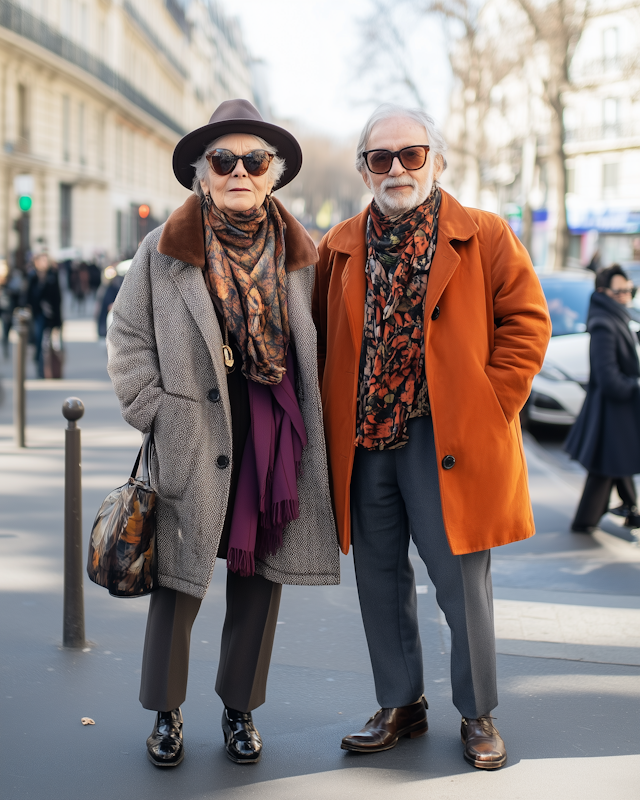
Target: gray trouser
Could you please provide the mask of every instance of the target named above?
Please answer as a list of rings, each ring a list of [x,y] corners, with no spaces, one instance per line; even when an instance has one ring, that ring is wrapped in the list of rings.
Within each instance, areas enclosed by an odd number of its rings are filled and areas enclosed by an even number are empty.
[[[227,571],[226,614],[222,635],[220,659],[215,689],[227,707],[244,712],[251,711],[265,702],[267,678],[276,627],[282,587],[258,575],[246,578]],[[194,597],[171,589],[162,588],[151,595],[143,655],[140,696],[140,701],[145,708],[158,711],[168,711],[180,707],[186,698],[191,630],[202,601]]]
[[[409,441],[402,449],[371,451],[357,447],[351,485],[352,540],[359,598],[374,675],[377,698],[382,707],[400,707],[415,702],[424,691],[422,653],[419,632],[414,572],[407,554],[411,535],[436,589],[436,598],[451,630],[451,678],[454,704],[464,717],[475,718],[488,713],[497,706],[496,665],[490,554],[488,550],[457,556],[452,555],[446,536],[442,515],[437,464],[431,417],[423,417],[408,421]]]

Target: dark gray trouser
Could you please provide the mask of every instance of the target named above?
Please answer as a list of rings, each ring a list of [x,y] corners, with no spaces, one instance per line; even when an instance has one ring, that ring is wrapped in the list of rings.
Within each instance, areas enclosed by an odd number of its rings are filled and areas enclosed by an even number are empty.
[[[246,578],[227,571],[226,616],[222,634],[220,659],[215,689],[227,707],[244,712],[251,711],[265,702],[267,678],[276,627],[282,587],[258,575]],[[192,596],[170,589],[162,588],[151,595],[143,656],[140,696],[140,701],[145,708],[158,711],[169,711],[181,706],[186,697],[191,629],[199,610],[201,601]]]
[[[451,630],[451,678],[454,704],[464,717],[475,718],[488,713],[497,706],[496,666],[492,587],[490,569],[490,550],[458,556],[451,555],[442,518],[437,464],[431,417],[412,419],[408,424],[409,443],[397,450],[369,451],[357,447],[351,485],[352,540],[359,598],[372,665],[378,702],[383,707],[400,707],[415,702],[424,692],[422,653],[419,631],[414,573],[407,553],[411,535],[436,589],[436,598]]]

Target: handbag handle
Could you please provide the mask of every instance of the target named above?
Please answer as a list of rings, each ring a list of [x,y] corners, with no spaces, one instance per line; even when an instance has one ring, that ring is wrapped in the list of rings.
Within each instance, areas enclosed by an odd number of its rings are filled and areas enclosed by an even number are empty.
[[[153,432],[151,431],[146,434],[135,461],[133,469],[130,477],[135,480],[136,478],[141,459],[142,459],[142,472],[141,479],[143,483],[150,483],[149,472],[149,453],[151,445],[153,441]]]

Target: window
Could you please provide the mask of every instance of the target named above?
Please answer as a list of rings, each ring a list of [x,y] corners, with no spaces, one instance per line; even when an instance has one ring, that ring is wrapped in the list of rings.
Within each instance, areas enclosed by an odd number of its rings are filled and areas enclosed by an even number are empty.
[[[97,155],[96,162],[99,169],[104,171],[105,165],[105,136],[106,118],[104,113],[97,112],[96,117],[96,126],[97,132],[96,141]]]
[[[135,171],[134,164],[135,166],[134,144],[134,134],[132,130],[128,129],[125,132],[125,168],[128,179],[131,183],[135,183]]]
[[[606,64],[610,66],[614,65],[618,55],[618,29],[613,27],[612,28],[608,28],[603,31],[603,58]]]
[[[116,212],[116,245],[119,256],[123,251],[123,218],[122,211],[118,209]]]
[[[566,171],[566,193],[575,193],[575,167],[571,166],[567,166]]]
[[[62,99],[62,135],[63,161],[70,162],[70,133],[70,98],[66,94]]]
[[[619,102],[617,98],[606,98],[603,102],[603,133],[605,137],[610,136],[615,136],[619,135]]]
[[[81,102],[78,108],[78,141],[79,157],[80,163],[84,165],[86,162],[85,129],[85,105]]]
[[[60,186],[60,246],[63,248],[71,246],[72,222],[72,185],[61,183]]]
[[[61,21],[60,25],[62,33],[68,37],[72,36],[73,26],[73,9],[72,4],[73,0],[62,0],[61,5]]]
[[[618,187],[619,173],[619,164],[614,162],[615,163],[604,163],[602,177],[603,195],[605,198],[615,195]]]
[[[89,10],[86,3],[82,3],[80,7],[80,42],[85,48],[89,48],[90,39],[89,28]]]
[[[17,105],[18,141],[18,148],[24,151],[28,149],[30,136],[28,93],[27,87],[23,84],[18,84],[17,91]]]
[[[123,127],[121,124],[117,123],[115,127],[115,173],[116,179],[122,178],[123,174]]]
[[[103,60],[107,60],[107,25],[105,16],[101,14],[99,19],[98,28],[98,47],[99,55]]]

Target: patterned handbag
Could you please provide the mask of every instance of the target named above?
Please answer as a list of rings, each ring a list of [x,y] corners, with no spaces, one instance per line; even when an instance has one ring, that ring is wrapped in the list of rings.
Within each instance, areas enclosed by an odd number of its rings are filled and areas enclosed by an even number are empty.
[[[155,493],[150,484],[148,465],[152,434],[148,433],[145,437],[130,477],[126,484],[112,491],[103,502],[95,519],[90,538],[87,569],[90,580],[108,589],[111,595],[122,597],[139,597],[150,593],[158,588],[155,559]],[[141,477],[137,477],[138,468],[142,457]]]

